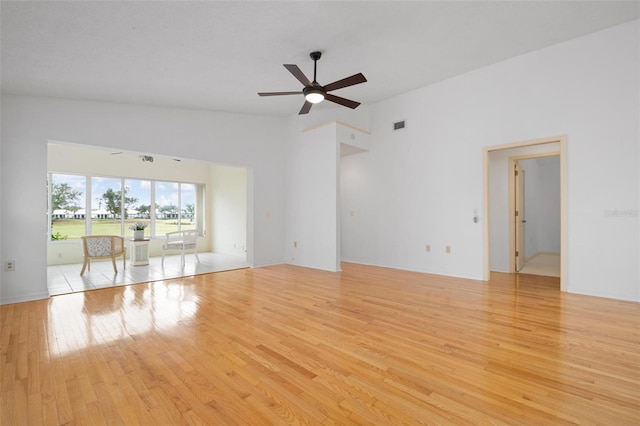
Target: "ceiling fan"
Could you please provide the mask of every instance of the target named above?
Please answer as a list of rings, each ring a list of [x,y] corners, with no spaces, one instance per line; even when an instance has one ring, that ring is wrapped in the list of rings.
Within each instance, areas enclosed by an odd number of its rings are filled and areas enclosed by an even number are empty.
[[[285,68],[304,85],[302,91],[276,92],[259,92],[258,96],[275,96],[304,94],[305,101],[298,115],[307,114],[310,110],[312,105],[321,102],[325,99],[334,103],[354,109],[360,105],[360,102],[347,99],[328,93],[335,90],[362,83],[367,81],[362,73],[356,74],[323,86],[316,81],[317,62],[321,57],[321,52],[315,51],[310,53],[310,57],[314,62],[314,78],[311,83],[297,65],[293,64],[284,64]]]

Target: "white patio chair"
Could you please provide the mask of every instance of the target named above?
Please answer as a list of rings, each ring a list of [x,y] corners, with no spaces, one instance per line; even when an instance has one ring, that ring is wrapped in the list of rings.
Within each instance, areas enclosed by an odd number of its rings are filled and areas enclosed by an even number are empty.
[[[166,233],[166,240],[162,247],[162,265],[164,265],[165,252],[168,250],[181,250],[181,265],[185,266],[185,250],[193,250],[198,263],[200,263],[197,252],[197,242],[198,230],[187,230],[185,231],[177,231]]]

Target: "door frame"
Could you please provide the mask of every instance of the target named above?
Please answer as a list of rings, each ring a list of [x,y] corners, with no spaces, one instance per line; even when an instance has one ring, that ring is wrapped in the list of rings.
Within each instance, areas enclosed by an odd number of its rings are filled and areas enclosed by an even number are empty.
[[[516,274],[518,271],[515,256],[515,250],[524,251],[516,247],[516,234],[517,230],[515,224],[516,222],[515,211],[514,207],[516,203],[515,195],[516,189],[512,173],[514,169],[515,164],[521,160],[558,156],[560,156],[560,151],[549,151],[549,152],[530,154],[526,154],[518,156],[508,157],[509,167],[509,176],[508,180],[509,188],[508,206],[509,212],[509,271]],[[560,185],[562,185],[562,177],[561,179]],[[561,216],[562,214],[562,205],[561,207]],[[524,264],[524,259],[521,260]],[[524,214],[524,207],[522,214]],[[562,260],[562,253],[561,255],[561,262]]]
[[[524,195],[524,170],[520,167],[519,160],[515,159],[509,159],[509,167],[515,175],[511,174],[508,180],[511,187],[509,191],[509,201],[508,205],[510,214],[510,236],[509,240],[515,245],[513,250],[509,249],[510,257],[514,256],[514,267],[509,269],[512,272],[519,272],[522,268],[524,264]],[[513,234],[511,231],[511,227],[513,227]]]
[[[508,149],[532,146],[544,145],[554,143],[558,143],[560,147],[560,171],[561,237],[560,291],[567,291],[568,277],[567,265],[568,261],[567,253],[568,239],[567,214],[567,139],[566,135],[557,136],[490,146],[483,148],[483,213],[482,217],[483,227],[483,281],[489,281],[490,275],[490,261],[489,238],[490,234],[489,223],[489,156],[490,152]]]

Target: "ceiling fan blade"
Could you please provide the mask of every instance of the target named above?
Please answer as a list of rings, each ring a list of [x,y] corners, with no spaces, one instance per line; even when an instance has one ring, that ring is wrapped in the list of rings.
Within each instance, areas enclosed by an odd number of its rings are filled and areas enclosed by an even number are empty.
[[[261,96],[272,96],[291,95],[302,94],[302,91],[292,91],[288,92],[259,92],[258,95]]]
[[[358,73],[349,77],[339,80],[324,86],[324,87],[327,92],[358,84],[363,83],[368,81],[362,73]]]
[[[358,102],[330,94],[326,94],[325,97],[326,100],[342,105],[350,108],[353,109],[357,108],[360,104],[360,102]]]
[[[283,66],[295,77],[306,87],[311,85],[311,83],[297,65],[293,64],[284,64]]]
[[[307,101],[306,100],[298,114],[300,115],[307,114],[310,110],[313,104]]]

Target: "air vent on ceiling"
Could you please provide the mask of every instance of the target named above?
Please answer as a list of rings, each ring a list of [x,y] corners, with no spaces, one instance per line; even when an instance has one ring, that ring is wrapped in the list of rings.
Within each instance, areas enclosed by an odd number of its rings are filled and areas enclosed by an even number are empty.
[[[404,121],[395,122],[393,126],[394,126],[394,131],[397,130],[405,128],[405,121],[403,120]]]

